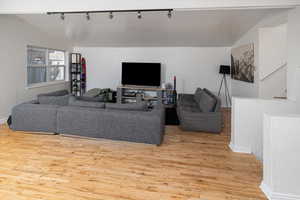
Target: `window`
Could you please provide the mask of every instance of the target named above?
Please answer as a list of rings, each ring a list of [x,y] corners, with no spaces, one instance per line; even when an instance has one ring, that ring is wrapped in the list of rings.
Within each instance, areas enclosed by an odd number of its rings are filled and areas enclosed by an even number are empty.
[[[41,83],[48,83],[58,81],[64,81],[65,79],[66,64],[65,57],[65,51],[59,50],[55,50],[51,49],[28,46],[27,49],[27,85],[30,86]]]

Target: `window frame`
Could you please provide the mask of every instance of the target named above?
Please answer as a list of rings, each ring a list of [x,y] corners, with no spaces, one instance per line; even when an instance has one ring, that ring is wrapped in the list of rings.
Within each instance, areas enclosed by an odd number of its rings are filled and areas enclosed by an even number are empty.
[[[50,48],[43,47],[31,45],[27,45],[26,48],[26,84],[25,84],[27,89],[35,88],[39,87],[43,87],[52,85],[59,84],[67,82],[67,64],[68,66],[67,59],[67,52],[66,50]],[[35,83],[31,83],[30,85],[28,78],[28,71],[30,66],[36,67],[35,66],[45,67],[46,69],[46,80],[45,82]],[[45,64],[43,65],[33,65],[30,63],[29,62],[28,55],[29,57],[28,50],[30,49],[34,49],[41,50],[45,51],[46,56],[45,59]],[[64,65],[50,65],[49,60],[50,62],[49,55],[49,51],[57,51],[64,52]],[[63,80],[59,80],[51,81],[49,78],[49,71],[51,67],[64,67],[64,75]]]

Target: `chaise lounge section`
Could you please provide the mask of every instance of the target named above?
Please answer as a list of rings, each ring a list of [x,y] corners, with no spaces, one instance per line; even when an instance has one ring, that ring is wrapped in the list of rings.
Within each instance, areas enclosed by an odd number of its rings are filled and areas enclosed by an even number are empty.
[[[48,95],[42,95],[45,104],[39,102],[39,100],[32,101],[15,106],[12,110],[12,123],[11,127],[13,130],[20,131],[45,132],[80,136],[84,137],[103,138],[109,139],[152,144],[160,145],[162,143],[164,134],[164,109],[160,108],[156,108],[151,110],[147,110],[144,104],[129,105],[123,104],[114,104],[99,102],[88,102],[75,99],[71,95],[66,106],[58,100],[60,99],[65,102],[65,96],[68,95],[63,92],[57,92],[58,96],[49,96],[51,100],[44,98]]]
[[[115,140],[121,140],[142,143],[146,143],[160,145],[163,139],[164,127],[163,114],[161,109],[155,109],[151,111],[134,111],[111,109],[98,109],[83,107],[75,108],[71,106],[66,106],[58,109],[57,114],[57,132],[61,134],[68,134],[87,137],[99,138],[103,138]]]

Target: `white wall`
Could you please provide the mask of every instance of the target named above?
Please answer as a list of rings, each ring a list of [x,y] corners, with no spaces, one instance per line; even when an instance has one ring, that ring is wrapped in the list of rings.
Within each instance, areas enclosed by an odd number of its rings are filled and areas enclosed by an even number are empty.
[[[221,80],[221,76],[218,74],[219,64],[229,64],[230,60],[230,48],[222,47],[215,48],[195,47],[132,47],[125,48],[101,47],[79,47],[74,50],[80,52],[87,60],[87,88],[115,88],[120,85],[121,73],[121,63],[125,61],[134,62],[158,62],[162,63],[162,82],[173,82],[173,76],[177,75],[177,87],[178,93],[194,93],[197,87],[207,88],[217,93]]]
[[[276,26],[283,24],[287,22],[287,16],[288,11],[284,11],[284,12],[274,15],[269,16],[264,19],[255,26],[241,37],[233,46],[233,48],[242,45],[252,43],[254,43],[255,64],[254,83],[250,83],[234,80],[232,80],[232,86],[231,84],[232,92],[232,96],[242,97],[246,97],[255,98],[259,97],[259,85],[260,81],[259,76],[260,65],[259,60],[259,30],[260,28]]]
[[[275,97],[279,97],[284,98],[288,95],[286,94],[287,88],[287,65],[284,65],[284,66],[276,71],[266,78],[264,79],[260,82],[259,91],[259,98],[266,99],[271,99]]]
[[[300,25],[299,21],[300,17],[300,7],[297,7],[299,8],[290,11],[288,17],[288,33],[287,31],[288,37],[288,62],[287,81],[288,79],[287,85],[288,89],[287,94],[289,99],[300,100],[300,36],[299,38],[300,32]]]
[[[259,29],[259,62],[260,66],[259,75],[260,79],[262,79],[269,75],[271,73],[276,70],[280,67],[286,64],[287,60],[287,24],[283,24],[278,26],[272,27],[267,27]]]
[[[43,87],[32,89],[26,89],[26,82],[27,74],[26,63],[27,59],[26,54],[26,45],[32,45],[68,50],[68,45],[63,41],[50,37],[46,34],[41,32],[34,27],[26,23],[14,16],[0,15],[0,22],[1,26],[0,37],[0,61],[1,59],[0,68],[0,120],[6,119],[10,113],[12,107],[17,104],[34,98],[39,93],[57,90],[67,88],[67,84],[63,83],[58,85],[54,85],[47,87]]]
[[[263,28],[259,29],[259,77],[260,81],[259,90],[259,98],[270,99],[274,97],[286,97],[287,83],[287,24],[283,24],[279,26]]]

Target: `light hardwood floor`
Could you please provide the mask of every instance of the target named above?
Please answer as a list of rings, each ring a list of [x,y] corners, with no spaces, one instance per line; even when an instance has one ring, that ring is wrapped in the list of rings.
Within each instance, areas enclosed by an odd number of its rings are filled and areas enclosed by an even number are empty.
[[[150,145],[104,140],[93,140],[63,137],[56,135],[48,135],[30,134],[22,132],[13,132],[4,125],[0,126],[0,200],[117,200],[121,199],[132,200],[175,200],[179,199],[190,200],[221,200],[225,199],[252,200],[266,199],[259,187],[261,180],[262,170],[259,162],[251,155],[233,153],[228,149],[230,124],[230,115],[228,111],[224,113],[226,124],[222,135],[216,135],[181,131],[178,127],[167,127],[164,143],[159,147]]]

